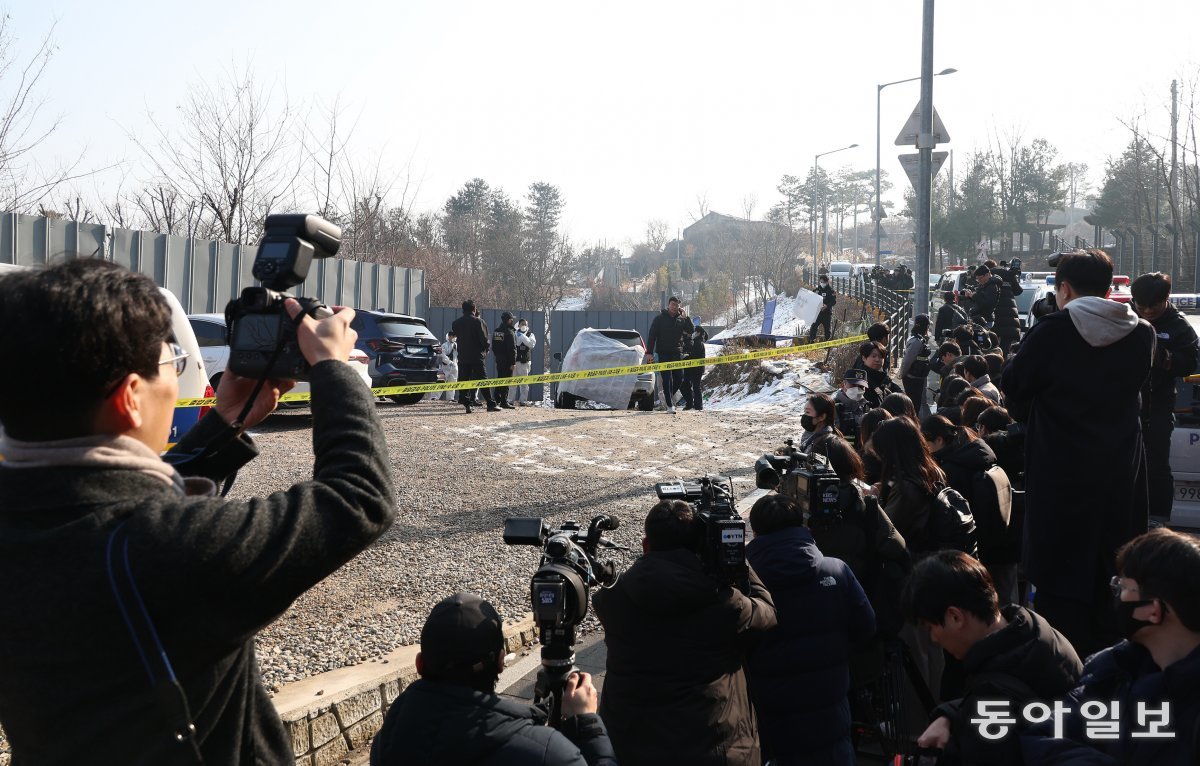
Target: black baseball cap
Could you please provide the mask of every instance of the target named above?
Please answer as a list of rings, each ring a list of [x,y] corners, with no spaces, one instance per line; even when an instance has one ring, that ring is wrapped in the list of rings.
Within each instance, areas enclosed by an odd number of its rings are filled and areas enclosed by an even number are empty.
[[[991,275],[991,270],[985,265],[980,264],[975,270],[973,275],[977,277],[985,275]]]
[[[467,669],[477,672],[494,666],[503,648],[502,618],[491,604],[472,593],[458,593],[436,604],[424,625],[419,641],[425,667],[432,671],[462,670]]]

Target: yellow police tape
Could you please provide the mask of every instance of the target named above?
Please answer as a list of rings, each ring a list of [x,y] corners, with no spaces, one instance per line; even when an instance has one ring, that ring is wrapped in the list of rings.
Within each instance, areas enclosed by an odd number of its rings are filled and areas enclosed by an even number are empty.
[[[804,345],[774,348],[712,357],[599,369],[463,381],[451,383],[443,382],[372,388],[372,393],[379,397],[403,394],[428,393],[503,386],[532,385],[563,381],[651,373],[701,366],[710,366],[789,356],[799,353],[843,346],[868,340],[865,334],[840,339]],[[216,403],[215,397],[179,399],[175,407],[191,407],[210,406]],[[309,401],[311,393],[288,393],[280,397],[281,402]]]

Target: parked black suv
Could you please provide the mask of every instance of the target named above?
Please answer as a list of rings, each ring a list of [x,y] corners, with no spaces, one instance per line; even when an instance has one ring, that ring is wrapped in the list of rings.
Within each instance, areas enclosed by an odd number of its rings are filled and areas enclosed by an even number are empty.
[[[358,334],[356,346],[367,354],[371,360],[369,370],[373,387],[440,382],[443,378],[439,364],[440,342],[430,331],[425,321],[417,317],[380,311],[356,310],[351,326]],[[423,394],[404,394],[387,397],[399,404],[415,404],[423,398]]]

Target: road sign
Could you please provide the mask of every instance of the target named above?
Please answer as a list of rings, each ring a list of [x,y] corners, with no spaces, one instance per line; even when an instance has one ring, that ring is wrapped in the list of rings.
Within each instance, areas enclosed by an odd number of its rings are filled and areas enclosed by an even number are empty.
[[[917,146],[921,126],[920,119],[920,103],[917,104],[895,141],[895,146]],[[933,108],[933,124],[932,134],[934,138],[934,144],[950,142],[950,137],[935,108]]]
[[[919,189],[918,178],[920,153],[898,155],[898,158],[910,182],[914,189]],[[935,177],[949,154],[948,152],[932,152],[933,170],[933,176]]]

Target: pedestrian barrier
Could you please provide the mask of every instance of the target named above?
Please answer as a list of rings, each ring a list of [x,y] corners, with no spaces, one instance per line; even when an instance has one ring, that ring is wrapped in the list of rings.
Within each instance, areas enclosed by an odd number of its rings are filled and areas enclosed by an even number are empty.
[[[659,372],[701,366],[710,366],[784,357],[800,353],[860,343],[866,340],[865,334],[845,338],[803,345],[776,348],[710,357],[618,367],[477,380],[448,383],[443,382],[372,388],[374,396],[391,396],[401,394],[416,394],[521,385],[535,385],[562,381]],[[216,403],[215,397],[179,399],[175,407],[190,407],[211,406]],[[307,393],[287,393],[280,398],[281,402],[309,401],[311,395]]]

